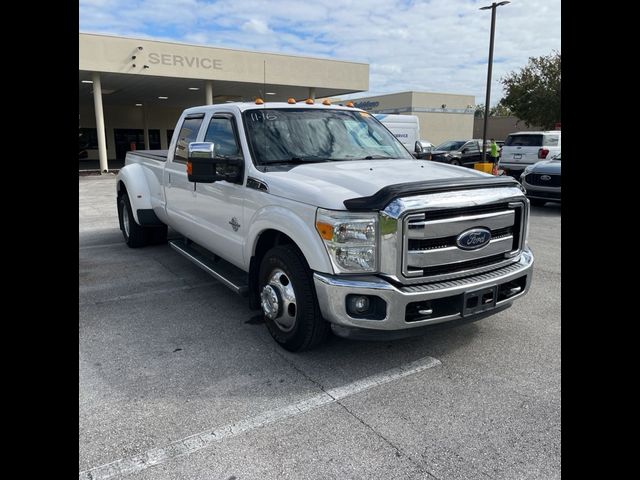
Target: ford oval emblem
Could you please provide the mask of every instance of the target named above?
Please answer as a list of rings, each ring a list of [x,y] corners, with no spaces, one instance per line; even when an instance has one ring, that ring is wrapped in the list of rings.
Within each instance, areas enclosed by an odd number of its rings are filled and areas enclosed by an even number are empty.
[[[472,228],[474,229],[467,230],[461,233],[456,239],[456,243],[458,247],[464,250],[473,250],[481,248],[488,244],[491,239],[491,231],[485,228]]]
[[[551,176],[547,175],[541,175],[540,179],[544,181],[548,181],[551,180]]]

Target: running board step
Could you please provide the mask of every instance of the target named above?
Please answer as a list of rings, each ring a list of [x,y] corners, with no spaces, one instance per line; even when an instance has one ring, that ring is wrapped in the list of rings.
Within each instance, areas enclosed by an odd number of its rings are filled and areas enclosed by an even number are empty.
[[[226,261],[212,254],[200,246],[185,239],[176,239],[168,242],[172,248],[208,273],[223,284],[241,296],[247,296],[249,291],[248,286],[248,274]]]

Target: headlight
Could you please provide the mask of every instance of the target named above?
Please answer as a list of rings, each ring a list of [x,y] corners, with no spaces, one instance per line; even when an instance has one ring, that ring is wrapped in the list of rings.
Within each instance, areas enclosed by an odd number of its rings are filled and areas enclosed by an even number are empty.
[[[533,165],[530,165],[526,167],[521,175],[521,177],[523,177],[530,173],[533,169]]]
[[[377,214],[369,213],[365,214],[348,212],[327,210],[319,208],[316,217],[316,228],[324,242],[336,273],[352,273],[373,272],[377,271],[377,229],[378,221]]]

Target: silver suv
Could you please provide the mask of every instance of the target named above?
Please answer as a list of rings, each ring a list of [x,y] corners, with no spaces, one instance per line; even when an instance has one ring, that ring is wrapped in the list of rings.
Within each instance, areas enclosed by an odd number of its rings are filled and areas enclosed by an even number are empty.
[[[504,170],[506,174],[518,177],[527,166],[552,157],[561,152],[561,131],[555,130],[553,131],[530,131],[513,133],[508,135],[502,148],[501,157],[499,163],[500,168]]]

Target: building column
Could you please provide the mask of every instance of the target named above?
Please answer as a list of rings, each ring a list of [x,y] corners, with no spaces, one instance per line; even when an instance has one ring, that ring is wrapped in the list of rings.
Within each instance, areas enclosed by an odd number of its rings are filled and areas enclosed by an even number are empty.
[[[213,103],[213,98],[212,83],[211,81],[207,81],[206,80],[205,85],[206,105],[212,105]]]
[[[94,106],[95,110],[96,122],[100,168],[101,173],[107,173],[108,171],[107,150],[106,143],[104,117],[103,111],[102,96],[100,74],[94,71],[92,75],[93,87]]]
[[[143,112],[143,118],[144,138],[145,148],[146,150],[150,150],[149,132],[148,123],[148,117],[146,104],[142,106]]]
[[[309,98],[315,100],[315,87],[309,87],[308,99]]]

